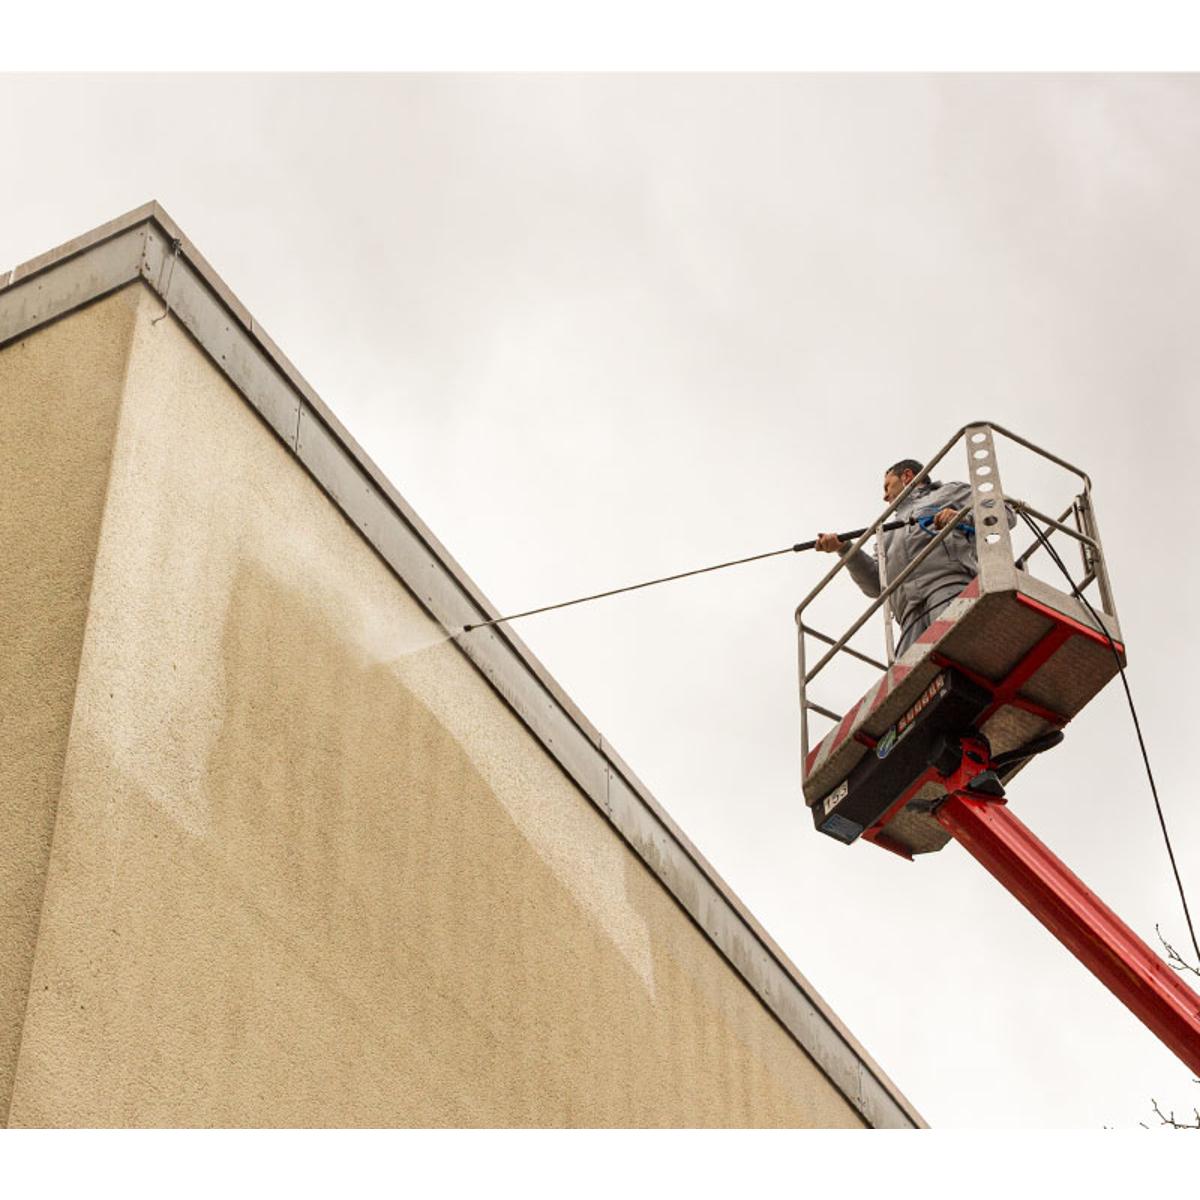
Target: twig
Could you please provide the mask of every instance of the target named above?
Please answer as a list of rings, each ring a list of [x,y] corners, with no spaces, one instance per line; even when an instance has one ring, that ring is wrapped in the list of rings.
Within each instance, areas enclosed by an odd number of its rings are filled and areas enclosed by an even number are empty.
[[[1194,1109],[1195,1123],[1179,1122],[1176,1118],[1172,1109],[1167,1115],[1162,1112],[1156,1100],[1151,1099],[1154,1113],[1159,1117],[1161,1124],[1177,1129],[1195,1129],[1200,1130],[1200,1109]]]
[[[1156,932],[1166,952],[1169,965],[1176,971],[1188,971],[1200,977],[1200,967],[1194,966],[1186,961],[1164,937],[1156,923]]]

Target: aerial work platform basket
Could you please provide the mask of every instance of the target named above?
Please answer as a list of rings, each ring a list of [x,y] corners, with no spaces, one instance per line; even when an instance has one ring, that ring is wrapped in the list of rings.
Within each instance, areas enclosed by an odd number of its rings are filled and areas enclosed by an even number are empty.
[[[1006,783],[1036,754],[1062,741],[1062,729],[1126,663],[1092,502],[1090,478],[1077,468],[995,424],[979,422],[962,428],[850,547],[858,552],[956,445],[965,444],[971,502],[937,532],[927,543],[889,583],[884,552],[879,554],[881,593],[837,640],[813,628],[807,610],[848,562],[838,561],[797,609],[804,793],[818,830],[846,844],[863,839],[908,858],[941,849],[953,838],[1017,899],[1195,1073],[1200,1074],[1200,997],[1018,819],[1006,805]],[[946,538],[968,536],[958,525],[968,519],[977,555],[977,574],[898,659],[893,652],[888,598]],[[1073,475],[1083,484],[1059,518],[1051,518],[1002,490],[994,443],[998,434]],[[871,665],[883,673],[861,698],[840,713],[812,700],[811,684],[840,655]],[[886,663],[848,645],[878,610],[883,609]],[[1055,536],[1073,539],[1079,550],[1083,577],[1075,579],[1051,543]],[[1058,587],[1030,573],[1029,560],[1040,551],[1054,563]],[[1020,515],[1033,542],[1014,557],[1010,527]],[[833,724],[810,749],[810,713]],[[809,639],[826,648],[815,666],[806,667]],[[1185,917],[1193,929],[1180,882]],[[1085,594],[1095,584],[1096,601]]]
[[[931,811],[953,791],[964,737],[977,739],[992,771],[974,784],[981,792],[992,786],[998,795],[1035,752],[1060,740],[1062,729],[1117,673],[1124,651],[1086,473],[998,425],[979,421],[959,430],[829,571],[797,608],[804,796],[819,830],[847,844],[860,837],[906,857],[940,850],[952,836]],[[973,525],[978,574],[901,656],[894,655],[889,599],[912,571],[949,536],[964,536],[951,521],[893,581],[886,578],[886,556],[879,553],[881,593],[838,639],[821,632],[806,619],[806,611],[921,482],[961,443],[972,497],[963,519]],[[1082,487],[1056,519],[1003,492],[996,451],[997,434],[1077,477]],[[877,668],[882,674],[857,702],[840,713],[812,699],[812,683],[842,654]],[[1023,523],[1009,529],[1018,512],[1033,520],[1046,536],[1072,540],[1078,548],[1077,591],[1083,596],[1095,584],[1089,607],[1076,598],[1066,577],[1059,588],[1035,577],[1027,568],[1032,555],[1051,552]],[[882,609],[886,663],[849,646],[850,639]],[[815,715],[833,724],[816,740],[810,736],[810,718]],[[1023,533],[1033,544],[1014,555],[1013,538]],[[808,667],[812,643],[821,657]]]

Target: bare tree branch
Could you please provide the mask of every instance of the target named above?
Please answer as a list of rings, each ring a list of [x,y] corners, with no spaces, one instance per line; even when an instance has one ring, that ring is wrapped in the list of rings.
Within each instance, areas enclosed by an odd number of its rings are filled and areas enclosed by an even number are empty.
[[[1154,1113],[1160,1118],[1160,1124],[1177,1129],[1193,1129],[1200,1130],[1200,1109],[1194,1109],[1195,1122],[1182,1122],[1177,1120],[1173,1110],[1166,1114],[1162,1112],[1156,1100],[1151,1099]]]
[[[1169,965],[1176,971],[1188,971],[1200,977],[1200,966],[1195,966],[1186,961],[1164,937],[1157,923],[1155,929],[1160,941],[1166,952]]]
[[[1165,950],[1167,962],[1172,969],[1178,972],[1187,971],[1200,977],[1200,967],[1190,964],[1164,937],[1157,923],[1155,929],[1160,942]],[[1193,1122],[1181,1121],[1177,1119],[1173,1110],[1164,1114],[1157,1101],[1152,1098],[1151,1103],[1154,1114],[1159,1118],[1160,1125],[1178,1129],[1200,1130],[1200,1108],[1194,1108],[1193,1113],[1195,1119]],[[1144,1128],[1150,1128],[1144,1122],[1138,1122]],[[1200,1084],[1200,1079],[1195,1079],[1195,1083]]]

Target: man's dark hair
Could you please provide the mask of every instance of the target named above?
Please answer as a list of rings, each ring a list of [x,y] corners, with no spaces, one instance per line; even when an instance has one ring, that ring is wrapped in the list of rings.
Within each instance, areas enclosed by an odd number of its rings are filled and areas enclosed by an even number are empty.
[[[886,474],[894,474],[899,477],[904,470],[911,470],[916,477],[923,469],[924,464],[914,459],[904,459],[887,468]],[[931,479],[927,479],[922,482],[921,487],[937,488],[941,486],[939,482]]]

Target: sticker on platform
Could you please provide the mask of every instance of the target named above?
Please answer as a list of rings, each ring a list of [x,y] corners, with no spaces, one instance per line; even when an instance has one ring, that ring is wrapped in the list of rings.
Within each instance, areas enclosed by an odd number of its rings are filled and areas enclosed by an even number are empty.
[[[828,816],[832,809],[843,799],[848,795],[848,781],[844,781],[841,785],[828,795],[821,803],[822,816]]]
[[[879,759],[886,758],[900,741],[911,731],[917,719],[930,703],[944,692],[946,687],[946,676],[944,672],[936,676],[913,704],[881,738],[876,746],[876,754]]]

